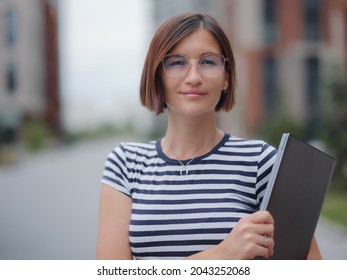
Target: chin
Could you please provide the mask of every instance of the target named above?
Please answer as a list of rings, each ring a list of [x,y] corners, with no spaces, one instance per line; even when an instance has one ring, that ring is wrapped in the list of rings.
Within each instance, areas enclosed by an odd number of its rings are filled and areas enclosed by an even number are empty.
[[[200,108],[194,107],[195,108],[191,107],[187,108],[179,108],[181,109],[175,108],[177,109],[170,108],[170,111],[175,112],[173,113],[189,116],[194,117],[203,115],[208,114],[215,114],[215,107],[208,107],[210,108],[203,107],[205,108],[198,107]]]

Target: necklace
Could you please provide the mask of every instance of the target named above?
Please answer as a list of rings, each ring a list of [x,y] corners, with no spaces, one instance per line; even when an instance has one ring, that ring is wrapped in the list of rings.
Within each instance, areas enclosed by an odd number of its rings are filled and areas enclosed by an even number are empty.
[[[191,159],[185,164],[182,163],[182,161],[177,159],[181,166],[180,174],[181,176],[188,175],[189,173],[188,166],[197,156]],[[197,152],[197,155],[201,154],[212,142],[217,132],[217,129],[216,129],[213,134],[212,136],[207,143],[202,149]],[[172,144],[169,144],[169,151],[173,150],[173,148]]]

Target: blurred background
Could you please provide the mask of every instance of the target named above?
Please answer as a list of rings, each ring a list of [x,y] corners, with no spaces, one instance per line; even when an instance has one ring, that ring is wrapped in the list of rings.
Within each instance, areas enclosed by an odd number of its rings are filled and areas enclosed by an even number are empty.
[[[277,147],[282,133],[290,132],[337,158],[335,173],[322,212],[322,244],[325,239],[324,234],[336,229],[341,235],[327,238],[337,241],[336,247],[330,244],[323,245],[323,253],[329,258],[347,258],[347,152],[347,0],[109,0],[0,0],[0,259],[94,259],[97,227],[99,184],[106,156],[119,142],[129,140],[144,141],[162,136],[165,130],[165,114],[158,117],[141,107],[139,99],[139,84],[144,59],[151,39],[158,25],[175,14],[192,11],[208,13],[219,21],[231,41],[237,65],[238,83],[236,105],[231,113],[218,113],[218,124],[225,131],[239,136],[262,138]]]

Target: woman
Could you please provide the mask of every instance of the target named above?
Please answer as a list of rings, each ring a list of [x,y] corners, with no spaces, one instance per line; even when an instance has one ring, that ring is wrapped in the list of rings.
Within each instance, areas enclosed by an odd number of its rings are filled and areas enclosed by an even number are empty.
[[[274,220],[268,211],[257,211],[263,195],[276,153],[274,148],[261,141],[237,138],[221,131],[216,125],[216,112],[220,110],[230,111],[233,106],[235,86],[235,63],[231,47],[225,34],[216,21],[207,15],[189,13],[173,17],[164,23],[156,32],[149,48],[142,75],[140,92],[142,104],[157,114],[167,110],[168,118],[166,134],[162,139],[145,143],[122,143],[108,157],[102,180],[97,258],[104,259],[252,259],[258,256],[266,258],[272,255],[274,248]],[[309,258],[320,258],[318,246],[314,240],[309,254]]]

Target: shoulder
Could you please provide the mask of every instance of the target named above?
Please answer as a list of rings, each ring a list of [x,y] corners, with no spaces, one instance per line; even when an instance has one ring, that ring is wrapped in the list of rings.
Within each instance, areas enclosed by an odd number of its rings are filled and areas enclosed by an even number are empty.
[[[225,144],[223,148],[231,152],[236,153],[241,156],[248,158],[246,159],[257,161],[260,166],[267,162],[271,165],[274,161],[277,153],[277,151],[274,147],[270,145],[265,141],[257,139],[250,139],[238,137],[230,135]]]
[[[146,162],[150,157],[155,157],[150,154],[155,154],[156,150],[156,141],[152,141],[150,142],[122,142],[111,151],[108,155],[105,165],[104,175],[103,179],[108,184],[111,182],[114,186],[119,185],[123,186],[127,186],[129,172],[138,164],[142,164]]]
[[[225,144],[226,147],[232,147],[242,149],[248,149],[256,151],[257,149],[259,152],[263,152],[265,150],[277,150],[272,146],[270,145],[266,142],[262,140],[256,139],[244,138],[231,135],[230,134]]]
[[[113,157],[115,156],[119,157],[123,159],[132,158],[140,156],[145,156],[151,154],[155,154],[156,152],[156,142],[154,139],[153,141],[143,142],[122,142],[117,146],[113,149],[113,150],[109,155],[109,157]]]
[[[154,140],[146,142],[121,142],[117,148],[122,150],[125,152],[131,152],[129,153],[136,152],[146,152],[155,151],[156,149],[156,141]]]

